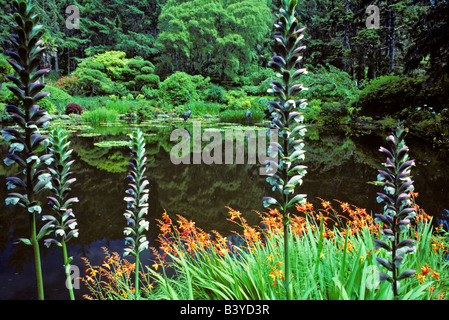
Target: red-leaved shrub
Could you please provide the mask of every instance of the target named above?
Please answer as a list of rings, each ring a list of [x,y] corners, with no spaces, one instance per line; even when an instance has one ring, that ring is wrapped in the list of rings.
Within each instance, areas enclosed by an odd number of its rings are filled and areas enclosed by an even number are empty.
[[[65,108],[66,111],[65,111],[67,115],[72,114],[77,114],[81,115],[83,113],[83,109],[82,108],[79,104],[75,103],[69,103]]]

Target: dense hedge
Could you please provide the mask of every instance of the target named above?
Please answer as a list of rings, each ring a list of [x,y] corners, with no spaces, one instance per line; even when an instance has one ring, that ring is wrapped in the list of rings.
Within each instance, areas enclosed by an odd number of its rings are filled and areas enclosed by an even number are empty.
[[[411,107],[428,109],[436,111],[440,111],[449,106],[449,82],[440,82],[431,86],[427,87],[424,77],[411,77],[391,75],[387,76],[382,76],[373,80],[360,92],[357,106],[361,108],[361,112],[365,115],[372,116],[376,115],[380,116],[397,114],[405,108]]]

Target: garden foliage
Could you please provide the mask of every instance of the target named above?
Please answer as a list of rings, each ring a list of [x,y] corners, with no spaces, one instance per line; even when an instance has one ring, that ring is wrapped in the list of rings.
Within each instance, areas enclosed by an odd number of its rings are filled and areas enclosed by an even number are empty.
[[[121,51],[107,51],[107,52],[90,57],[82,61],[72,75],[77,78],[77,89],[79,93],[89,96],[96,95],[107,95],[114,94],[120,96],[126,96],[130,91],[137,92],[143,89],[157,89],[159,84],[159,77],[154,74],[154,66],[151,62],[144,60],[140,57],[129,59],[125,57],[125,53]]]
[[[164,102],[174,105],[181,105],[191,101],[199,100],[205,98],[203,95],[205,90],[208,88],[210,79],[204,77],[200,75],[193,76],[188,74],[184,72],[175,72],[164,80],[160,85],[161,95]]]
[[[146,169],[146,138],[141,130],[134,131],[129,142],[115,143],[130,146],[129,187],[126,192],[125,256],[135,257],[135,264],[105,250],[106,258],[102,267],[92,267],[86,258],[87,276],[83,279],[93,294],[87,298],[116,299],[130,298],[169,299],[328,299],[445,298],[444,287],[436,268],[447,268],[445,238],[433,236],[430,219],[416,204],[411,171],[414,161],[410,160],[404,138],[408,131],[399,126],[387,139],[390,149],[379,148],[387,157],[383,170],[379,170],[378,181],[385,189],[378,194],[377,201],[384,204],[383,214],[376,214],[374,219],[364,210],[339,201],[343,214],[338,214],[328,201],[321,200],[323,209],[315,211],[304,195],[297,192],[308,167],[298,163],[306,157],[302,138],[306,131],[303,111],[307,107],[306,98],[313,99],[307,115],[334,125],[340,119],[347,120],[351,111],[346,105],[357,98],[357,89],[347,74],[329,65],[316,69],[308,78],[306,68],[298,68],[304,46],[300,46],[304,31],[296,17],[298,0],[286,0],[279,12],[275,26],[275,54],[269,63],[272,72],[267,69],[241,79],[245,85],[242,89],[228,91],[198,73],[216,73],[223,79],[251,69],[250,49],[265,38],[269,19],[267,3],[258,1],[218,1],[214,8],[208,1],[194,0],[195,6],[186,6],[186,1],[168,1],[161,16],[163,29],[157,44],[164,54],[161,66],[181,66],[196,76],[177,71],[161,82],[152,63],[139,57],[128,59],[123,51],[107,51],[84,60],[71,78],[60,80],[47,92],[40,92],[47,86],[39,81],[49,69],[38,69],[42,61],[44,31],[30,0],[14,0],[13,31],[10,40],[13,50],[7,52],[9,69],[0,65],[0,73],[15,71],[15,76],[7,74],[10,103],[4,109],[16,127],[3,129],[1,133],[10,148],[3,163],[18,169],[17,175],[8,177],[6,204],[22,206],[29,220],[30,236],[17,241],[32,246],[38,298],[44,298],[39,242],[61,246],[70,297],[74,299],[70,275],[72,257],[68,257],[67,242],[79,234],[72,206],[79,199],[69,196],[73,182],[70,143],[66,132],[55,128],[47,138],[40,131],[49,127],[51,118],[44,106],[55,108],[54,103],[64,103],[72,97],[67,93],[78,92],[88,95],[112,95],[108,98],[89,98],[81,119],[93,123],[116,121],[118,115],[139,108],[141,114],[153,114],[153,105],[141,103],[146,98],[162,100],[166,111],[183,112],[188,105],[195,115],[207,113],[220,117],[221,121],[252,123],[260,121],[264,115],[262,109],[266,105],[279,140],[270,144],[269,153],[278,160],[266,163],[269,173],[266,180],[273,188],[275,196],[262,198],[266,213],[258,213],[263,228],[250,226],[240,212],[229,208],[229,221],[237,223],[242,231],[233,237],[224,237],[214,230],[211,235],[197,227],[194,222],[178,216],[177,226],[165,212],[159,222],[159,250],[151,248],[156,259],[151,267],[141,270],[141,253],[147,249],[149,186]],[[387,114],[414,103],[400,97],[412,91],[414,96],[434,94],[423,90],[419,79],[389,76],[376,79],[366,86],[357,103],[367,115],[376,108]],[[268,91],[277,101],[256,97],[270,81],[272,87]],[[115,154],[109,158],[119,172],[123,171],[123,157]],[[386,270],[370,278],[368,269],[376,263]],[[43,215],[43,195],[47,193],[52,214]],[[67,105],[69,113],[84,111],[78,103]],[[200,13],[200,21],[186,19],[186,13]],[[100,45],[88,49],[94,52],[104,51]],[[435,90],[435,96],[439,99],[443,90]],[[38,229],[40,216],[46,223]],[[314,88],[307,92],[302,82]],[[225,29],[233,30],[231,34],[220,34]],[[199,28],[199,24],[213,26],[208,29]],[[189,47],[186,43],[197,43],[200,47]],[[105,142],[96,146],[110,146],[115,144]],[[244,114],[247,110],[252,112],[251,118]],[[167,276],[174,271],[175,277]]]
[[[407,108],[419,108],[423,110],[433,110],[438,112],[449,107],[449,102],[447,98],[449,91],[449,82],[443,80],[436,83],[432,86],[427,85],[424,77],[420,76],[416,77],[411,77],[395,75],[390,75],[386,76],[382,76],[370,81],[360,92],[359,98],[356,105],[361,108],[361,112],[365,115],[371,116],[378,115],[378,116],[399,114],[403,110]]]

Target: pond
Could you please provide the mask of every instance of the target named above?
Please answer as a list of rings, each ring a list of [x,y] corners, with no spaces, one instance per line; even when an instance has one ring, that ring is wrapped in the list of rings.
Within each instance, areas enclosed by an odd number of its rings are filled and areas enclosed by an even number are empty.
[[[161,121],[144,122],[138,125],[146,134],[148,165],[147,175],[150,182],[150,203],[149,218],[151,225],[148,237],[152,246],[156,246],[157,229],[155,219],[159,219],[165,210],[175,221],[178,214],[196,222],[197,226],[206,231],[216,230],[223,235],[230,235],[233,230],[239,231],[237,226],[226,220],[228,213],[226,205],[242,212],[251,224],[258,224],[256,211],[263,211],[262,197],[271,194],[271,187],[259,173],[260,164],[173,164],[170,158],[170,151],[177,142],[170,141],[170,133],[176,128],[186,129],[191,133],[192,123]],[[104,257],[102,247],[122,254],[125,246],[123,233],[125,204],[123,200],[127,186],[128,150],[124,142],[129,139],[128,134],[136,129],[137,125],[122,123],[102,126],[94,129],[69,120],[61,124],[70,129],[74,163],[73,173],[77,180],[73,185],[72,194],[81,200],[74,207],[79,229],[79,238],[71,240],[68,247],[69,255],[74,255],[73,265],[78,265],[83,272],[84,263],[80,257],[87,257],[93,265],[101,264]],[[321,198],[327,200],[337,199],[374,212],[380,209],[375,200],[379,187],[367,182],[376,180],[377,169],[385,159],[378,150],[380,145],[385,145],[385,135],[377,130],[355,127],[309,127],[306,139],[306,162],[308,171],[300,191],[308,195],[308,201],[318,205]],[[31,249],[22,245],[13,245],[15,239],[28,236],[28,222],[23,210],[5,207],[6,188],[5,177],[14,174],[15,167],[6,167],[0,162],[0,299],[35,299],[36,294]],[[419,192],[418,202],[430,215],[436,215],[449,206],[449,170],[447,149],[437,149],[416,137],[411,133],[407,139],[411,157],[416,160],[417,165],[412,172],[415,183],[415,191]],[[64,285],[65,277],[62,266],[62,255],[58,247],[41,248],[46,299],[69,299]],[[233,127],[213,120],[203,120],[202,130],[211,127],[221,129]],[[2,160],[9,147],[0,139],[0,155]],[[75,290],[76,298],[81,299],[85,289]]]

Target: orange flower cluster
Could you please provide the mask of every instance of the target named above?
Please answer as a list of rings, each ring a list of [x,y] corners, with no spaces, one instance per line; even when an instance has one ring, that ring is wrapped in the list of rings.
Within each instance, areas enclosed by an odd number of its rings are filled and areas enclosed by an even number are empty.
[[[248,249],[252,250],[257,245],[263,245],[261,237],[261,232],[256,230],[256,228],[249,226],[246,219],[244,218],[240,212],[233,209],[229,207],[225,207],[229,210],[231,217],[227,219],[227,220],[232,222],[240,226],[243,230],[243,237]],[[240,235],[236,232],[233,232],[238,235]]]
[[[443,237],[439,236],[441,237],[436,237],[431,239],[431,243],[432,249],[435,254],[439,254],[440,252],[449,253],[449,252],[446,248],[446,243],[439,240],[443,240]]]
[[[428,280],[427,278],[429,275],[430,279],[429,280],[435,279],[436,281],[440,281],[440,274],[436,272],[436,271],[432,269],[426,264],[424,267],[421,267],[421,272],[417,274],[416,280],[417,279],[422,283],[426,282]],[[436,288],[436,285],[432,285],[427,289],[430,293],[430,299],[433,299],[433,294]],[[437,299],[442,300],[446,297],[444,293],[437,295]]]
[[[314,223],[323,221],[324,225],[323,238],[334,238],[334,233],[333,228],[338,227],[342,230],[343,236],[348,229],[351,235],[361,231],[363,227],[368,227],[370,231],[378,233],[379,227],[374,223],[374,219],[363,209],[338,200],[334,200],[340,204],[341,214],[333,207],[331,202],[319,198],[321,202],[322,209],[315,210],[313,204],[307,203],[301,205],[297,204],[296,207],[298,213],[291,215],[290,219],[292,232],[300,237],[307,228],[308,222],[312,231],[318,227],[319,223]],[[259,214],[261,219],[261,223],[267,227],[271,233],[283,232],[282,216],[278,210],[271,210],[267,213]]]
[[[86,276],[81,278],[91,293],[83,296],[86,300],[107,299],[107,297],[118,299],[124,299],[133,298],[135,297],[130,295],[134,294],[134,278],[132,275],[136,265],[123,258],[116,252],[110,253],[107,248],[102,247],[105,257],[102,266],[92,266],[87,258],[82,257],[87,267],[85,272]],[[141,290],[147,291],[152,288],[152,284],[147,286],[142,286]],[[140,272],[143,278],[145,275],[141,272]]]
[[[420,195],[418,194],[420,193],[414,192],[409,193],[411,194],[412,205],[415,209],[417,214],[415,217],[415,221],[416,223],[421,222],[426,223],[430,221],[431,220],[431,216],[426,213],[416,202],[416,198]]]
[[[269,275],[273,280],[273,284],[271,285],[276,285],[280,279],[285,280],[284,271],[279,269],[283,264],[283,262],[281,261],[277,261],[276,264],[276,266],[270,265],[271,271]]]
[[[158,266],[163,266],[163,261],[167,254],[178,256],[181,248],[185,249],[187,253],[193,257],[196,253],[204,250],[211,249],[221,256],[223,256],[229,252],[229,247],[225,237],[221,236],[217,231],[212,231],[213,235],[205,232],[200,228],[195,226],[195,222],[189,221],[180,215],[178,215],[177,225],[176,226],[165,211],[162,216],[162,220],[156,219],[161,232],[159,235],[158,240],[160,243],[161,254],[154,248],[152,248],[153,252],[158,258],[159,264],[157,262],[153,267],[157,270]]]
[[[230,254],[233,250],[229,240],[216,231],[206,232],[196,226],[194,222],[179,215],[174,223],[165,211],[160,219],[156,219],[160,232],[158,238],[160,248],[150,248],[156,257],[153,267],[156,271],[168,263],[166,259],[167,254],[178,256],[191,256],[214,253],[221,257]],[[343,236],[356,234],[367,228],[374,236],[380,233],[382,226],[375,223],[373,217],[363,209],[338,200],[334,200],[338,205],[334,205],[329,201],[318,198],[321,202],[321,208],[315,209],[313,204],[296,205],[297,212],[290,215],[290,225],[292,232],[298,237],[303,236],[308,229],[314,231],[320,228],[321,222],[323,227],[323,237],[335,241],[336,227]],[[84,296],[89,299],[100,298],[103,291],[118,297],[125,298],[132,294],[133,282],[130,275],[136,267],[115,253],[110,254],[104,247],[106,257],[102,266],[92,267],[84,257],[87,267],[84,281],[93,295]],[[282,236],[283,230],[283,216],[277,209],[270,209],[264,213],[256,212],[260,219],[260,227],[250,226],[240,211],[227,207],[230,216],[227,220],[234,223],[243,229],[241,233],[234,232],[244,240],[246,250],[252,251],[259,246],[264,246],[264,241],[274,236]],[[283,262],[273,257],[273,252],[264,263],[269,265],[271,272],[267,275],[273,279],[273,285],[277,284],[284,276],[281,266]],[[431,218],[414,202],[417,214],[415,218],[417,222],[427,222]],[[426,275],[430,274],[439,281],[439,275],[426,266],[422,268],[421,272],[418,276],[419,281],[425,281]],[[444,243],[435,240],[432,244],[434,252],[442,250],[446,252]],[[355,249],[349,240],[346,247],[347,252]],[[124,290],[123,282],[132,290]],[[152,288],[150,284],[143,288],[144,291]],[[413,199],[419,194],[413,194]],[[344,244],[339,247],[344,250]],[[321,257],[325,256],[323,251]]]

